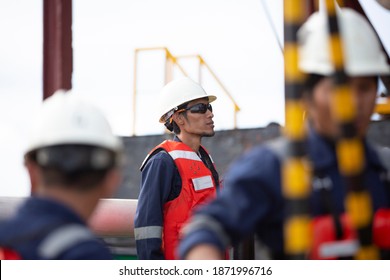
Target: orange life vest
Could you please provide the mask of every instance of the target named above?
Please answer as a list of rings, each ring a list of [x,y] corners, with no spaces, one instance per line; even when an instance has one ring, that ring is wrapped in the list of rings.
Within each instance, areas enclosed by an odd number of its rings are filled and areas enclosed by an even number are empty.
[[[182,188],[178,197],[164,204],[163,209],[163,214],[164,220],[162,237],[163,243],[163,248],[165,259],[177,259],[175,251],[177,247],[181,228],[189,218],[193,210],[198,206],[204,204],[211,199],[215,197],[216,193],[216,185],[211,172],[196,153],[189,147],[185,143],[167,140],[155,147],[151,154],[158,149],[163,149],[172,157],[180,175],[182,183]],[[207,152],[206,150],[202,147]]]

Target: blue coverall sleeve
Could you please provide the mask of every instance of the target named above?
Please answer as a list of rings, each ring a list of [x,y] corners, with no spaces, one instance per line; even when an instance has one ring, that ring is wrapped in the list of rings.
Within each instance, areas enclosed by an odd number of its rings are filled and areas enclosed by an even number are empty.
[[[76,245],[67,251],[59,257],[59,259],[70,260],[112,260],[113,256],[110,252],[108,248],[106,248],[104,244],[96,240],[89,240]]]
[[[136,211],[135,222],[135,235],[137,251],[137,255],[139,259],[164,259],[164,255],[162,251],[163,210],[163,205],[168,199],[172,187],[174,183],[175,175],[176,170],[172,159],[167,153],[162,151],[153,156],[147,163],[142,172],[140,192]]]
[[[230,244],[234,244],[260,226],[268,226],[268,220],[275,220],[275,209],[282,207],[282,202],[280,190],[280,169],[279,171],[280,163],[276,156],[268,150],[262,149],[257,149],[243,156],[234,163],[229,169],[225,178],[224,187],[214,201],[197,211],[190,223],[185,230],[185,236],[182,241],[179,248],[179,254],[181,258],[185,257],[186,253],[193,247],[198,244],[209,244],[221,249]]]

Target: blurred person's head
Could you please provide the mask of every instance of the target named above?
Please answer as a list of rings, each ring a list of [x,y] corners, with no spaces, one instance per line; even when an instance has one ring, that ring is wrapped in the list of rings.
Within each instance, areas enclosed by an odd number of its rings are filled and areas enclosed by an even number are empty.
[[[54,197],[60,200],[66,197],[90,197],[92,201],[111,196],[120,182],[120,164],[123,157],[122,153],[123,149],[121,141],[113,134],[110,126],[103,114],[99,109],[84,101],[71,92],[59,91],[43,102],[42,107],[30,130],[29,144],[25,154],[25,161],[31,180],[33,195]]]
[[[348,77],[348,84],[351,91],[357,112],[355,125],[359,136],[363,136],[366,132],[375,106],[379,75],[386,75],[390,74],[390,68],[377,36],[371,26],[365,18],[354,10],[346,8],[337,9],[337,18],[339,23],[341,40],[344,53],[345,71]],[[298,31],[299,51],[299,69],[308,75],[305,91],[307,114],[310,123],[318,133],[330,138],[335,138],[338,134],[338,125],[331,112],[332,108],[332,94],[334,90],[334,83],[332,77],[335,71],[332,63],[329,45],[329,37],[327,17],[324,11],[319,11],[310,16]]]

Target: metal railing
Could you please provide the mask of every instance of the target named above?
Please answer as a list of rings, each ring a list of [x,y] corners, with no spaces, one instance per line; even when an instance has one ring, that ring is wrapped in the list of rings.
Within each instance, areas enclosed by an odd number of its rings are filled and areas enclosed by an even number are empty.
[[[286,202],[288,216],[285,218],[284,227],[285,250],[288,257],[294,259],[304,259],[311,245],[310,212],[308,204],[311,191],[311,176],[310,167],[305,146],[306,132],[305,128],[304,113],[305,109],[303,103],[303,85],[306,79],[306,75],[299,70],[298,63],[298,58],[297,31],[305,19],[305,0],[284,0],[284,20],[285,24],[284,41],[284,58],[285,64],[284,68],[285,78],[285,122],[284,135],[287,140],[287,153],[283,161],[282,170],[282,189]]]

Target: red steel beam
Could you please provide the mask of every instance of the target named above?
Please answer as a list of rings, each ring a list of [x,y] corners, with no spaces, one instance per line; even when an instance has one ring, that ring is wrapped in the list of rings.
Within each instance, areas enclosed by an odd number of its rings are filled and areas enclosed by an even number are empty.
[[[43,14],[44,30],[43,55],[43,99],[45,99],[53,94],[57,89],[72,89],[71,81],[73,65],[72,58],[73,58],[72,51],[72,0],[44,0]]]

